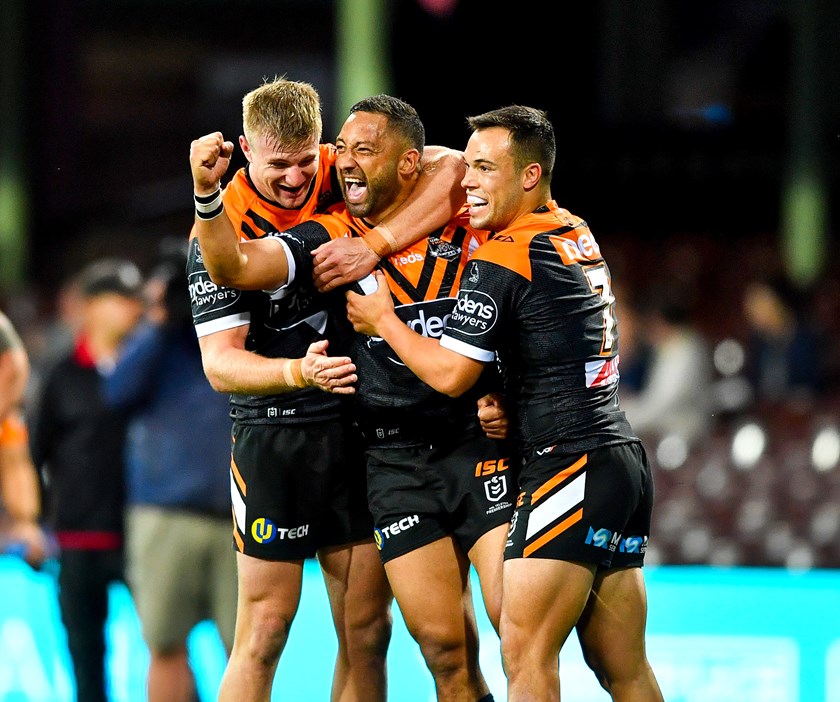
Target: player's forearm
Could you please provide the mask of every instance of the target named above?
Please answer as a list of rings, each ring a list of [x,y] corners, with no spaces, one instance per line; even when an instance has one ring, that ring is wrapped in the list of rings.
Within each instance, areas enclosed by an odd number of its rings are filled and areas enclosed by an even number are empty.
[[[26,444],[0,448],[0,494],[7,512],[17,522],[35,522],[39,519],[41,509],[40,494],[40,488],[36,471],[31,459]]]
[[[446,225],[465,202],[465,192],[460,184],[465,172],[465,165],[460,152],[444,149],[438,149],[435,156],[423,164],[420,176],[411,194],[394,214],[364,237],[378,254],[394,253],[414,243],[424,236]],[[379,250],[386,244],[390,248],[386,251]]]
[[[216,284],[234,287],[244,274],[246,263],[240,244],[238,236],[227,214],[223,212],[212,219],[206,220],[196,217],[194,231],[198,238],[201,250],[202,259],[211,278]]]
[[[29,375],[29,362],[25,351],[20,348],[10,348],[0,353],[0,420],[7,416],[9,412],[22,401]]]
[[[237,349],[229,349],[222,353],[215,354],[211,357],[203,356],[205,373],[212,387],[218,392],[236,394],[259,395],[270,395],[290,392],[305,386],[299,371],[300,359],[268,358],[249,351]]]
[[[461,375],[458,365],[463,357],[441,346],[437,339],[423,336],[413,331],[395,315],[385,315],[379,320],[378,329],[380,335],[411,371],[427,384],[439,392],[454,397],[460,396],[473,384]]]

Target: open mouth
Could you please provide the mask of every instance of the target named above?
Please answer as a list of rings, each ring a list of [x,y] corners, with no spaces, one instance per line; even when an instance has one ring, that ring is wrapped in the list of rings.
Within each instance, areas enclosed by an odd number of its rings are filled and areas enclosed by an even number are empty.
[[[367,190],[367,183],[363,180],[355,178],[349,178],[345,177],[344,180],[345,192],[345,196],[348,203],[357,204],[364,200]]]
[[[469,210],[471,214],[475,213],[479,211],[483,208],[487,206],[487,201],[483,199],[473,195],[468,195],[466,200]]]

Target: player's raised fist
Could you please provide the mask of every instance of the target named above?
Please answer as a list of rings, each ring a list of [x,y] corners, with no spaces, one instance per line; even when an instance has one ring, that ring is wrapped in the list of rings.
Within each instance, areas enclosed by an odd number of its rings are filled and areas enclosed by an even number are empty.
[[[221,132],[214,132],[191,141],[190,154],[190,164],[193,178],[195,194],[200,195],[209,195],[219,188],[221,179],[227,171],[229,167],[235,144],[229,141],[225,141]]]

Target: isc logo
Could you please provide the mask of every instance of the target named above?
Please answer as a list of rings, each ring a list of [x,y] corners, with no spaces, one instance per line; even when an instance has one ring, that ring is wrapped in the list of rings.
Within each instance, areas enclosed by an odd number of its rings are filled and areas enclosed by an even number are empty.
[[[505,458],[502,458],[497,460],[490,460],[477,463],[475,469],[475,477],[479,477],[491,475],[497,472],[507,470],[509,466],[508,463],[509,459]]]

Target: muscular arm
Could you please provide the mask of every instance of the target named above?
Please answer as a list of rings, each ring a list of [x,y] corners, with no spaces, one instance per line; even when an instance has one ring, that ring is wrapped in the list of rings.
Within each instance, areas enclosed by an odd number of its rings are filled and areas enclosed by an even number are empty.
[[[219,392],[240,394],[263,395],[285,393],[311,385],[335,394],[351,394],[355,392],[353,385],[356,381],[355,366],[348,357],[330,357],[326,355],[328,341],[324,340],[310,345],[306,356],[302,359],[268,358],[245,349],[248,326],[244,325],[200,337],[199,341],[205,373],[212,387]]]
[[[404,248],[448,223],[465,202],[465,192],[460,184],[465,174],[465,165],[462,152],[439,146],[429,146],[424,151],[420,176],[410,196],[392,216],[369,232],[364,239],[354,238],[336,239],[321,246],[314,251],[314,267],[313,274],[316,286],[320,291],[327,291],[359,279],[370,273],[381,258]]]
[[[475,384],[482,372],[484,364],[440,346],[438,339],[423,336],[413,331],[397,317],[384,275],[377,270],[376,278],[379,285],[378,290],[370,295],[360,295],[351,291],[346,294],[348,317],[357,332],[384,339],[405,364],[422,380],[437,391],[453,397],[460,396]]]
[[[275,289],[286,283],[288,275],[287,262],[278,241],[271,239],[264,239],[248,242],[241,242],[227,214],[223,211],[209,220],[196,216],[193,231],[199,240],[203,259],[210,277],[216,284],[243,289]],[[207,198],[220,191],[221,179],[228,169],[233,151],[233,143],[225,140],[219,131],[192,141],[190,151],[190,163],[193,179],[195,196]]]

